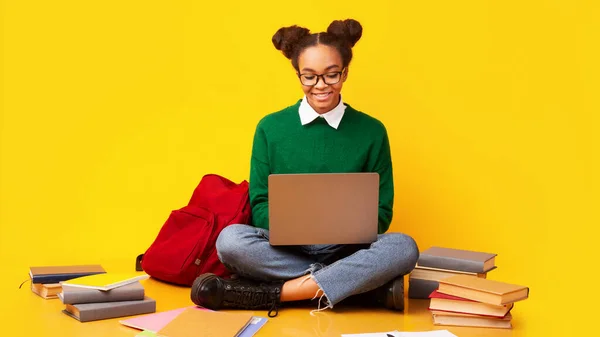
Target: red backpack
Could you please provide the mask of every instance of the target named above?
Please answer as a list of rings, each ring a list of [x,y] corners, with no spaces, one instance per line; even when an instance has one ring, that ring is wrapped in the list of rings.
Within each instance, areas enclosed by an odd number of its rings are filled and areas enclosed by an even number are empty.
[[[245,180],[238,184],[215,174],[208,174],[203,177],[196,188],[187,206],[172,212],[152,244],[143,255],[138,256],[138,265],[149,275],[157,279],[176,284],[191,286],[197,276],[203,273],[210,272],[222,277],[228,277],[230,273],[218,258],[215,246],[216,240],[222,229],[231,224],[247,224],[250,219],[250,209],[248,191],[248,184]]]

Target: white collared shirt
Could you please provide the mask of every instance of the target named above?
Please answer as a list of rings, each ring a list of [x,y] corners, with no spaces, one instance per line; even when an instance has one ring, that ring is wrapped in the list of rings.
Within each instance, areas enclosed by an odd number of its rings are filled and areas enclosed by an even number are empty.
[[[312,122],[317,118],[321,117],[325,119],[326,121],[332,128],[337,129],[345,112],[346,107],[340,95],[340,101],[338,105],[333,109],[323,114],[318,114],[310,105],[307,100],[306,96],[304,96],[300,104],[299,109],[300,120],[302,125],[305,125]]]

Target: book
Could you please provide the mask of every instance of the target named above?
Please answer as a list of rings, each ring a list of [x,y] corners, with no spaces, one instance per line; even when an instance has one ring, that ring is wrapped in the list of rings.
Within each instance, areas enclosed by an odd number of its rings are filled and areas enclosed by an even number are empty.
[[[463,313],[450,312],[444,311],[434,310],[430,310],[430,313],[433,315],[441,315],[452,316],[471,317],[491,317],[489,316],[482,315]],[[497,317],[500,318],[504,318],[502,317]]]
[[[439,286],[439,282],[430,280],[415,279],[409,276],[409,280],[408,297],[411,299],[428,299],[430,294],[436,290]]]
[[[471,327],[503,328],[508,329],[512,328],[512,322],[511,324],[512,317],[509,312],[504,318],[499,318],[480,316],[473,315],[447,314],[440,314],[436,313],[432,315],[434,325],[464,326]]]
[[[82,322],[86,322],[105,319],[121,317],[134,315],[151,313],[156,311],[156,300],[146,297],[140,301],[126,301],[114,302],[96,303],[74,304],[67,304],[62,312]]]
[[[155,333],[163,328],[180,314],[187,309],[210,311],[210,310],[202,307],[194,306],[185,307],[162,312],[139,316],[119,321],[123,325],[136,329],[145,331],[151,333]],[[250,323],[240,334],[239,337],[251,337],[267,322],[266,318],[254,316]]]
[[[37,283],[33,283],[32,282],[31,287],[32,292],[33,292],[41,297],[46,299],[50,299],[57,298],[61,290],[61,285],[57,283],[51,283],[45,284]]]
[[[464,298],[480,302],[498,305],[502,305],[526,299],[529,294],[529,287],[479,278],[475,278],[463,275],[458,275],[439,281],[439,285],[438,292],[445,294]]]
[[[457,275],[468,275],[474,277],[486,278],[488,273],[473,273],[461,271],[450,270],[437,268],[423,267],[417,265],[410,274],[410,277],[417,279],[429,280],[438,281],[442,279]]]
[[[437,247],[434,246],[422,252],[419,257],[418,261],[418,265],[424,267],[438,268],[450,270],[454,270],[475,273],[486,273],[496,268],[495,265],[495,258],[497,254],[472,251],[449,248]]]
[[[178,315],[162,329],[158,331],[157,336],[162,337],[197,337],[200,332],[203,337],[238,337],[246,327],[250,324],[253,319],[253,315],[249,313],[230,313],[214,311],[200,310],[196,310],[188,308]]]
[[[106,273],[104,274],[91,275],[60,282],[64,286],[79,287],[106,291],[142,280],[149,278],[149,275],[145,274],[140,275],[132,274],[126,274]]]
[[[64,304],[79,304],[88,303],[111,302],[125,301],[140,300],[144,299],[145,292],[143,287],[139,281],[106,291],[101,290],[64,285],[62,291],[58,296]]]
[[[29,274],[32,283],[40,283],[44,284],[51,283],[57,283],[79,277],[104,273],[106,272],[101,265],[66,265],[64,266],[46,266],[30,267]]]
[[[434,291],[430,296],[431,299],[429,308],[432,312],[435,311],[449,312],[487,316],[494,317],[505,317],[513,307],[513,303],[502,305],[494,305],[478,302],[463,298],[444,294]]]

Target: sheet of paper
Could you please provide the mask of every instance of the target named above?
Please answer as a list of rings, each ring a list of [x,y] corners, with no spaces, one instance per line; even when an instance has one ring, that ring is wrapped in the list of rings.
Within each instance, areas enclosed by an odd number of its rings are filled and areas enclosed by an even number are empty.
[[[395,331],[374,333],[352,334],[342,334],[341,337],[459,337],[446,330],[433,330],[435,331],[415,332],[405,332]]]
[[[370,333],[354,334],[343,334],[340,336],[345,337],[399,337],[398,332],[396,331],[391,331],[389,332]]]
[[[435,331],[417,332],[396,332],[396,333],[395,337],[459,337],[452,333],[447,330],[433,330]]]

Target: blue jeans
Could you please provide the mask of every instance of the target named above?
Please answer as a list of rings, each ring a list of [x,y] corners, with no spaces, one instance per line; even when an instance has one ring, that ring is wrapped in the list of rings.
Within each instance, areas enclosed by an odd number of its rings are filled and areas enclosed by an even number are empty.
[[[268,281],[289,280],[310,274],[323,292],[327,300],[327,306],[331,308],[347,297],[369,291],[379,287],[399,276],[407,274],[414,268],[419,256],[418,247],[412,238],[404,234],[398,233],[380,234],[374,243],[363,245],[319,245],[297,246],[273,246],[269,245],[268,230],[246,225],[230,225],[222,230],[216,242],[217,253],[222,263],[234,273],[247,278]]]

